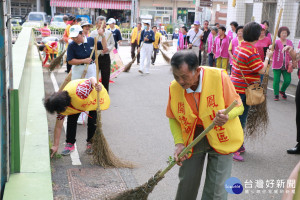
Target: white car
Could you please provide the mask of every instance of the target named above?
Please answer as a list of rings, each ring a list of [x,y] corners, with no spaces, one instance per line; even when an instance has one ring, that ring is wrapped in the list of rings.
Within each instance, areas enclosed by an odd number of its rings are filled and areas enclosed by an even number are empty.
[[[62,28],[66,28],[66,25],[63,20],[63,15],[55,15],[50,24],[50,26],[55,27]]]

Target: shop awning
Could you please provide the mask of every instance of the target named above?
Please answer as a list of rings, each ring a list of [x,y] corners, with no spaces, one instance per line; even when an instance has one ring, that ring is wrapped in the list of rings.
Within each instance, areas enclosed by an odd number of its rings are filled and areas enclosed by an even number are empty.
[[[51,0],[50,2],[50,6],[59,7],[68,7],[87,8],[107,9],[127,10],[130,10],[131,8],[131,1],[123,1],[103,0]]]

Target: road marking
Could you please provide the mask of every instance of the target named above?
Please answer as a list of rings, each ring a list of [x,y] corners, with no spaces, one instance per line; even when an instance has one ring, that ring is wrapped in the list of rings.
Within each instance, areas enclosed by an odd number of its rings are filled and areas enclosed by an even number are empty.
[[[295,96],[290,94],[286,93],[286,95],[291,97],[294,98],[295,98]],[[270,91],[274,91],[272,88],[268,87],[267,89],[272,90]]]
[[[72,152],[71,152],[70,156],[72,161],[72,165],[81,165],[81,163],[76,143],[75,144],[75,150]],[[59,89],[58,84],[54,75],[52,71],[50,74],[51,81],[52,81],[55,92],[57,92]],[[65,118],[63,125],[65,132],[66,134],[66,128],[67,122]]]

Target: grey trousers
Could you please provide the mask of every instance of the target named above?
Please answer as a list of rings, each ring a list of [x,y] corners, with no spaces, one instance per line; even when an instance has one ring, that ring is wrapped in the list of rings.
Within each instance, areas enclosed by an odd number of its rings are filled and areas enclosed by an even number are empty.
[[[179,177],[180,181],[178,187],[176,196],[176,200],[196,200],[201,180],[202,172],[206,154],[208,154],[207,166],[205,183],[202,195],[202,200],[227,200],[227,193],[224,186],[226,180],[231,177],[232,161],[232,154],[226,155],[222,155],[215,152],[209,144],[207,139],[205,136],[194,148],[194,153],[190,159],[183,161],[183,164],[180,168],[179,173]]]

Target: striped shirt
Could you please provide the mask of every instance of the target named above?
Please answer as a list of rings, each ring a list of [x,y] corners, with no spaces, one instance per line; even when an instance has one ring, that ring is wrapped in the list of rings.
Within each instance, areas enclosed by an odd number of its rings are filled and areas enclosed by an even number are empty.
[[[238,94],[245,94],[245,90],[247,87],[247,85],[241,73],[240,68],[242,71],[246,79],[248,84],[250,84],[254,82],[260,82],[260,76],[258,72],[264,67],[264,65],[256,48],[251,44],[247,42],[243,41],[235,50],[233,54],[233,58],[232,63],[233,64],[232,69],[231,80]]]

